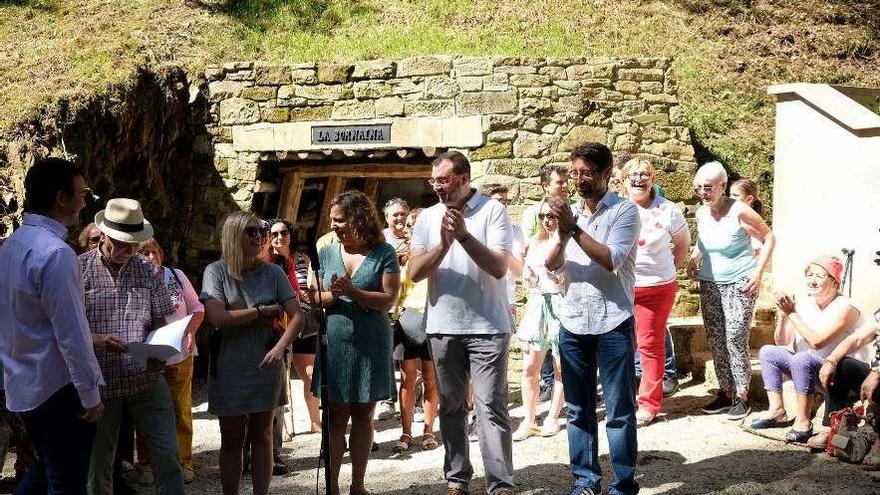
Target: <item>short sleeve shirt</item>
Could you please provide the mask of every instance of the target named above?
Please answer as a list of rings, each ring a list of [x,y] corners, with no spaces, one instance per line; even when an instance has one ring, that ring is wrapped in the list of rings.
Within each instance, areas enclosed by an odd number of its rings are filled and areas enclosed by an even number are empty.
[[[148,260],[139,254],[134,256],[122,267],[114,267],[103,255],[101,249],[94,249],[81,255],[79,259],[84,285],[86,316],[93,334],[110,334],[118,336],[127,343],[144,341],[148,332],[152,330],[152,320],[167,317],[176,311],[164,279],[164,274]],[[104,399],[124,397],[139,393],[149,388],[156,379],[156,375],[147,371],[129,354],[96,349],[96,355],[107,385],[101,389]]]
[[[637,243],[638,247],[636,258],[636,287],[647,287],[665,284],[675,280],[676,272],[673,254],[670,245],[673,236],[687,228],[686,220],[677,206],[673,203],[657,195],[648,208],[638,207],[641,224],[640,234]]]
[[[280,267],[272,263],[261,262],[253,269],[242,273],[242,280],[236,280],[229,274],[225,261],[219,260],[208,265],[205,270],[200,300],[216,299],[224,302],[228,310],[236,310],[252,308],[257,305],[283,304],[295,296],[293,289],[287,276]]]
[[[428,291],[426,329],[428,334],[472,335],[509,333],[512,328],[512,320],[509,310],[506,278],[497,279],[479,268],[459,243],[454,241],[437,269],[428,279]],[[466,227],[470,235],[490,249],[511,252],[513,240],[511,222],[506,210],[502,204],[474,191],[463,210]],[[413,251],[427,251],[440,244],[441,221],[446,212],[446,206],[441,203],[425,209],[416,222],[411,243]]]

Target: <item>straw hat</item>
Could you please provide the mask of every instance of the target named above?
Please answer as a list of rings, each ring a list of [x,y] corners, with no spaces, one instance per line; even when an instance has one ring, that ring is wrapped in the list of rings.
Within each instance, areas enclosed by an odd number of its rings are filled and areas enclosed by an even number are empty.
[[[115,198],[108,201],[105,209],[97,213],[94,218],[95,224],[102,233],[115,240],[130,243],[139,243],[151,239],[153,235],[153,229],[151,225],[144,217],[139,202],[133,199],[121,198]]]

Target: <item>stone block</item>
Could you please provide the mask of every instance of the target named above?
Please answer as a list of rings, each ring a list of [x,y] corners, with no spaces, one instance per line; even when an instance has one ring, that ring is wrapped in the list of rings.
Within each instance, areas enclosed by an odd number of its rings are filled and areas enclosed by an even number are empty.
[[[638,94],[641,90],[639,82],[633,81],[619,81],[614,83],[614,90],[626,94]]]
[[[627,80],[640,82],[647,81],[663,81],[664,73],[664,69],[626,69],[622,68],[618,70],[618,78],[621,80]]]
[[[417,100],[415,101],[409,101],[405,102],[404,110],[404,114],[409,117],[432,116],[451,116],[455,115],[455,108],[453,100]]]
[[[425,94],[426,98],[436,98],[443,99],[452,98],[459,94],[461,91],[459,86],[455,79],[445,75],[435,76],[427,77],[424,82],[425,88]]]
[[[498,73],[483,77],[483,91],[506,91],[510,89],[510,86],[508,80],[508,75],[505,73]]]
[[[240,160],[233,160],[230,162],[229,173],[230,178],[242,181],[253,181],[257,179],[258,171],[258,164],[254,162],[247,162]]]
[[[537,201],[545,197],[545,192],[540,184],[521,181],[519,184],[519,190],[518,195],[521,200]],[[533,175],[537,175],[538,171]]]
[[[395,63],[387,60],[369,60],[355,62],[351,78],[356,80],[365,79],[387,79],[394,76],[395,68]]]
[[[289,108],[279,107],[268,107],[261,109],[261,113],[262,121],[266,122],[275,123],[288,122],[290,112]]]
[[[520,178],[537,176],[542,164],[541,160],[530,158],[518,158],[508,159],[495,159],[486,161],[486,172],[488,173],[508,176]]]
[[[559,128],[558,124],[550,123],[545,125],[541,128],[541,132],[545,134],[555,134],[558,128]]]
[[[318,121],[330,119],[333,111],[333,106],[329,105],[325,105],[321,106],[315,106],[291,108],[289,112],[289,120],[292,122],[307,121]]]
[[[254,68],[254,77],[256,85],[278,85],[289,84],[292,82],[290,68],[287,66],[265,66],[259,65]]]
[[[501,142],[490,142],[481,148],[471,151],[469,158],[472,161],[490,159],[511,158],[513,150],[511,141],[505,141]]]
[[[398,79],[389,81],[392,88],[392,94],[397,95],[418,95],[420,98],[423,93],[424,89],[424,84],[421,82],[416,82],[411,79]]]
[[[318,82],[317,73],[316,69],[312,67],[313,68],[291,68],[291,82],[299,84],[314,84]]]
[[[646,81],[644,82],[638,83],[639,88],[642,92],[651,93],[662,93],[664,87],[662,83],[654,81]]]
[[[257,102],[240,98],[230,98],[220,102],[220,122],[224,125],[235,125],[257,123],[260,119],[260,110]]]
[[[509,79],[510,85],[517,87],[541,87],[550,84],[550,77],[546,75],[532,74],[512,74]]]
[[[517,113],[517,96],[515,92],[511,91],[505,92],[462,93],[455,99],[458,116],[481,115],[499,113]]]
[[[531,133],[529,132],[519,132],[516,139],[513,144],[513,152],[515,157],[520,158],[528,158],[545,156],[553,152],[552,148],[556,141],[555,137],[551,135]]]
[[[556,80],[555,80],[553,83],[554,85],[562,90],[568,91],[575,92],[579,91],[582,85],[581,81]]]
[[[542,88],[536,87],[521,87],[516,90],[520,99],[525,98],[541,98],[543,94]]]
[[[450,57],[446,56],[418,56],[400,60],[397,65],[397,77],[404,77],[434,75],[449,74],[452,67],[452,61]]]
[[[228,72],[248,69],[252,69],[254,65],[253,62],[234,61],[232,62],[228,62],[223,64],[223,68]]]
[[[216,81],[222,79],[224,75],[225,71],[220,66],[212,65],[208,65],[204,70],[204,74],[207,81]]]
[[[555,112],[572,112],[579,113],[583,111],[587,102],[579,96],[564,96],[553,102],[552,107]]]
[[[526,65],[501,65],[494,67],[493,72],[499,73],[514,74],[536,74],[538,69],[534,66]]]
[[[375,101],[375,106],[376,116],[379,117],[400,116],[404,114],[404,99],[393,96],[391,97],[380,98]]]
[[[210,102],[217,102],[226,99],[240,96],[242,91],[245,87],[242,82],[224,80],[222,81],[216,81],[208,84],[208,97]]]
[[[468,92],[473,92],[482,90],[483,86],[483,78],[476,76],[466,76],[457,78],[458,83],[461,90]]]
[[[338,100],[342,98],[345,88],[340,84],[329,85],[323,84],[319,84],[317,85],[296,85],[294,92],[296,96],[312,100]]]
[[[685,125],[685,116],[683,110],[680,105],[676,105],[669,108],[669,113],[670,123],[674,125]]]
[[[292,99],[295,95],[295,86],[291,85],[283,85],[278,88],[277,93],[277,98],[280,100],[288,100]]]
[[[554,66],[546,66],[542,67],[538,70],[538,74],[549,76],[551,80],[564,80],[568,77],[564,67]]]
[[[553,101],[547,98],[520,98],[520,111],[523,115],[544,114],[551,112],[553,108]]]
[[[214,153],[216,157],[233,158],[237,156],[237,152],[234,149],[232,143],[218,143],[214,145]]]
[[[368,80],[364,81],[359,81],[354,83],[353,88],[354,96],[359,99],[365,99],[378,98],[391,95],[392,89],[385,81],[377,80]]]
[[[351,120],[375,118],[375,106],[373,101],[369,100],[343,100],[334,102],[331,118],[335,120]]]
[[[485,125],[484,128],[485,131],[507,130],[517,130],[522,119],[519,115],[489,115],[484,118]]]
[[[273,100],[276,98],[277,88],[273,86],[252,86],[243,88],[241,92],[241,97],[243,98],[261,102]]]
[[[568,79],[572,80],[595,79],[609,79],[613,76],[614,67],[614,63],[603,63],[599,64],[595,64],[573,65],[566,68],[566,74]]]
[[[668,115],[662,114],[639,114],[632,118],[633,122],[642,125],[652,124],[669,125],[669,119]]]
[[[581,125],[583,126],[576,126],[563,137],[558,147],[559,151],[571,151],[577,146],[586,142],[597,142],[603,144],[607,144],[608,136],[608,129],[604,127]]]
[[[226,80],[235,81],[248,81],[253,82],[254,78],[254,74],[253,70],[247,69],[245,70],[227,71],[226,76]]]
[[[350,64],[322,63],[317,66],[317,78],[320,83],[342,83],[347,82],[353,68]]]
[[[491,57],[458,57],[453,62],[453,68],[455,77],[468,76],[474,76],[491,75],[493,68],[493,61]]]
[[[651,93],[644,93],[640,96],[646,103],[651,104],[675,104],[679,102],[676,96],[671,94],[665,93],[659,93],[655,94]]]
[[[489,132],[487,136],[487,141],[492,142],[496,142],[511,141],[515,139],[517,134],[517,129],[508,129],[506,130],[501,130]]]

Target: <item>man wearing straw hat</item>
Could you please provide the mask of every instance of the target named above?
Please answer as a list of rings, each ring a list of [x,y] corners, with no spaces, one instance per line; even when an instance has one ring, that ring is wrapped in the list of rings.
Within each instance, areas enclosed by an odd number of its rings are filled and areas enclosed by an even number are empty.
[[[143,215],[139,201],[117,197],[108,201],[106,209],[96,214],[94,221],[102,235],[98,248],[82,254],[79,259],[84,281],[86,314],[94,337],[96,352],[106,383],[102,390],[106,412],[98,424],[93,447],[89,477],[89,492],[93,495],[111,495],[113,491],[112,471],[123,409],[128,410],[140,433],[144,435],[151,453],[151,461],[156,473],[156,486],[159,494],[184,494],[182,472],[178,459],[172,398],[167,384],[161,374],[165,363],[151,358],[145,368],[126,352],[128,343],[144,341],[148,332],[165,324],[165,317],[173,313],[174,307],[162,277],[153,264],[137,253],[138,244],[153,237],[153,228]]]

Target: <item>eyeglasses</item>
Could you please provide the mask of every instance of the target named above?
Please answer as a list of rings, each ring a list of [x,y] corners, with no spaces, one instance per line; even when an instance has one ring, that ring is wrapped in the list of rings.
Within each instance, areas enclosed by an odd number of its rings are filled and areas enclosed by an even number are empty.
[[[460,175],[460,174],[453,173],[448,176],[432,178],[427,179],[428,184],[432,186],[438,185],[443,186],[449,184],[455,176]]]
[[[636,180],[644,178],[650,178],[651,176],[652,175],[648,172],[644,171],[640,171],[636,172],[632,172],[627,175],[628,179],[632,180]]]
[[[244,233],[252,238],[257,239],[261,238],[265,235],[264,230],[259,227],[252,226],[244,228]]]
[[[270,234],[273,238],[276,237],[286,237],[290,234],[289,230],[284,229],[286,230],[275,231],[270,233]]]
[[[584,179],[588,178],[593,179],[597,176],[597,172],[586,170],[582,171],[578,170],[573,170],[569,172],[569,177],[575,181],[579,181],[580,179]]]
[[[557,218],[555,215],[548,213],[540,213],[536,216],[538,216],[539,220],[549,219],[550,220],[557,220]]]
[[[714,189],[714,185],[695,185],[694,188],[694,192],[698,194],[701,190],[707,193],[711,193]]]

